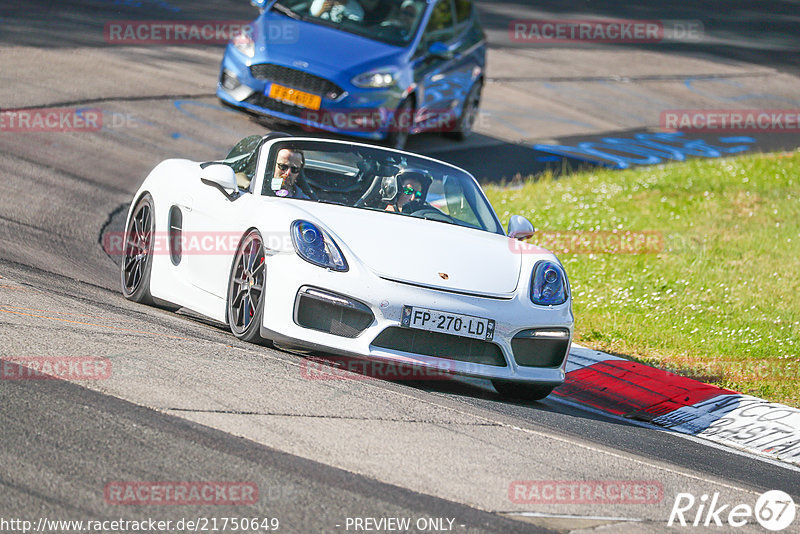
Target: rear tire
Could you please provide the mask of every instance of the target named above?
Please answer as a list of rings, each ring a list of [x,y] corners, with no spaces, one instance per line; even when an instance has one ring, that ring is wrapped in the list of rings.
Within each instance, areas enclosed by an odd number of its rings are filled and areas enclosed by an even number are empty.
[[[149,305],[155,304],[150,293],[150,283],[152,267],[153,239],[155,232],[154,207],[153,200],[150,194],[146,192],[137,203],[126,226],[124,237],[123,261],[121,267],[121,286],[124,297],[132,301]]]
[[[257,230],[250,230],[241,241],[233,262],[229,279],[226,308],[229,327],[235,336],[244,341],[254,343],[265,343],[260,333],[264,307],[264,291],[266,278],[265,252],[262,238]]]
[[[538,401],[547,397],[553,390],[555,386],[544,386],[519,382],[515,382],[499,380],[492,380],[492,384],[501,396],[513,399]]]

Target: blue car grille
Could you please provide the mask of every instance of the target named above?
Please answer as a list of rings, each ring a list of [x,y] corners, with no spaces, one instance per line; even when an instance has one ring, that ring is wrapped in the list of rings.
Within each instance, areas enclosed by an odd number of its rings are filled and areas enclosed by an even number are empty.
[[[344,91],[336,84],[324,78],[298,70],[274,64],[257,64],[250,67],[250,71],[253,77],[262,80],[267,80],[295,89],[322,96],[329,99],[337,99]]]

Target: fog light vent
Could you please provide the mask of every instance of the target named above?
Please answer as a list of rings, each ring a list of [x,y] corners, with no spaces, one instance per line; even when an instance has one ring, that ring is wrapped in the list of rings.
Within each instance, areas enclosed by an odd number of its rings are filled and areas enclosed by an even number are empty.
[[[518,365],[529,367],[552,368],[560,367],[567,355],[570,343],[570,333],[568,329],[552,328],[548,329],[532,329],[522,331],[515,335],[511,342],[513,355]]]
[[[295,305],[295,322],[300,326],[348,338],[355,338],[371,325],[375,317],[366,305],[341,295],[310,287],[303,287],[298,293]]]

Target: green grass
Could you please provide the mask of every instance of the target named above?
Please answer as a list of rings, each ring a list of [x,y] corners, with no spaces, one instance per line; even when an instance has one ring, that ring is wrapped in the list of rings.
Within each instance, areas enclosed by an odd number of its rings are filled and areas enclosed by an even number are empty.
[[[683,163],[621,171],[597,170],[554,179],[549,175],[525,182],[519,189],[487,185],[486,192],[505,225],[512,214],[522,214],[532,221],[538,232],[529,242],[553,243],[546,233],[558,231],[578,231],[589,240],[607,231],[656,231],[663,245],[658,253],[557,253],[571,281],[576,328],[576,341],[593,348],[621,355],[728,388],[800,407],[800,178],[800,152],[789,154],[750,155],[727,159],[694,160]]]

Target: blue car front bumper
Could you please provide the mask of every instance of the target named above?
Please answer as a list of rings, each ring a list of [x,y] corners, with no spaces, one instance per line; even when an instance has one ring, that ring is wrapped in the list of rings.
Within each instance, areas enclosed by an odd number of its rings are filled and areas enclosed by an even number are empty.
[[[394,112],[403,97],[396,88],[382,89],[362,89],[349,84],[344,87],[332,81],[327,82],[338,89],[333,91],[335,99],[323,93],[318,111],[275,99],[268,96],[272,82],[294,89],[304,90],[293,85],[292,80],[272,80],[254,76],[249,63],[242,54],[229,46],[223,59],[216,94],[225,103],[253,113],[292,123],[309,129],[320,130],[372,140],[381,140],[387,137]],[[287,65],[279,65],[275,67],[283,72],[291,72],[296,77],[304,76],[322,79],[318,74],[304,72]]]

